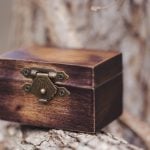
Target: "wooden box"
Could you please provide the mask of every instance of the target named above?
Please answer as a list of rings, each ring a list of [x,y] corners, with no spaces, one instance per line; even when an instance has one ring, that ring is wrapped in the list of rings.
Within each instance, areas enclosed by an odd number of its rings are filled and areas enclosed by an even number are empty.
[[[35,126],[44,127],[74,131],[93,133],[95,133],[118,117],[122,112],[122,56],[120,53],[113,51],[81,50],[62,49],[38,47],[33,47],[25,49],[8,52],[1,55],[0,60],[0,118],[4,120],[19,122],[22,124]]]

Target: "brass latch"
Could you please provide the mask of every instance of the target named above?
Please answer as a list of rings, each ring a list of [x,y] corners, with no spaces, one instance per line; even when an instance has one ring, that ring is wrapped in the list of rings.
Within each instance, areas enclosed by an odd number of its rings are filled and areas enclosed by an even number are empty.
[[[64,97],[65,96],[70,94],[70,92],[64,87],[58,87],[56,84],[56,82],[62,82],[70,77],[66,74],[66,73],[62,71],[63,72],[56,72],[55,70],[51,69],[32,68],[31,68],[24,68],[21,72],[24,76],[25,77],[30,78],[34,81],[33,82],[32,84],[25,84],[23,87],[24,91],[30,93],[34,94],[38,98],[40,102],[47,102],[51,100],[56,96]]]

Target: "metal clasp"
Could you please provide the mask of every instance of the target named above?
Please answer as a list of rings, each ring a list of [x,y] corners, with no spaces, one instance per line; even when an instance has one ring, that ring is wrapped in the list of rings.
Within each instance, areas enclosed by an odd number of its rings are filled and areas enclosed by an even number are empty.
[[[23,87],[23,88],[25,92],[34,94],[38,98],[40,102],[47,102],[51,100],[55,97],[58,96],[63,97],[68,95],[71,93],[64,87],[58,87],[55,83],[59,81],[62,82],[69,78],[69,77],[64,71],[60,72],[56,72],[55,70],[51,69],[32,68],[31,68],[25,68],[20,72],[27,78],[31,78],[33,80],[32,84],[25,84]]]

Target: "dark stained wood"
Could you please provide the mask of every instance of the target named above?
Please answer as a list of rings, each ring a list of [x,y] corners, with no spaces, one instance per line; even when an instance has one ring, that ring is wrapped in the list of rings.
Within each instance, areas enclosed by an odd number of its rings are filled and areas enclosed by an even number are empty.
[[[106,61],[98,65],[94,68],[94,87],[96,87],[105,82],[107,82],[108,79],[109,81],[111,77],[112,78],[117,74],[121,72],[122,72],[122,55],[120,54],[116,55],[118,56],[113,57]]]
[[[123,100],[123,92],[122,94],[123,88],[123,84],[122,86],[123,81],[122,77],[122,73],[117,74],[114,78],[102,85],[97,88],[96,87],[95,94],[95,119],[96,131],[98,131],[106,125],[115,119],[116,119],[116,117],[121,115],[123,107],[122,98]]]
[[[21,63],[25,61],[27,62],[27,68],[28,66],[28,61],[29,63],[29,67],[31,66],[48,67],[55,68],[59,71],[65,70],[64,71],[69,74],[70,78],[69,80],[62,84],[72,85],[75,84],[74,86],[84,87],[88,86],[89,87],[95,87],[109,79],[114,75],[122,71],[122,55],[118,52],[114,51],[110,51],[88,50],[75,50],[77,49],[69,50],[64,49],[48,48],[32,47],[32,48],[17,50],[8,52],[1,55],[1,59],[8,60],[19,60],[16,65],[16,69],[21,69],[18,67],[23,67]],[[16,62],[9,62],[13,64]],[[15,70],[15,72],[17,72],[18,73],[19,72]],[[34,65],[31,64],[34,62]],[[93,73],[93,69],[94,71],[94,76]],[[6,64],[7,66],[7,62],[6,60]],[[79,73],[80,71],[80,75],[79,77]],[[20,63],[19,65],[18,62]],[[20,79],[20,74],[19,77]]]
[[[92,103],[93,97],[93,91],[90,89],[82,89],[74,87],[65,87],[69,89],[72,94],[69,96],[64,98],[60,98],[58,97],[52,100],[47,104],[45,104],[38,102],[38,100],[34,95],[25,93],[22,89],[24,82],[20,81],[5,80],[0,80],[0,89],[4,89],[6,90],[1,90],[1,94],[0,99],[1,99],[0,108],[0,118],[6,120],[21,122],[22,124],[26,124],[43,127],[47,127],[59,129],[61,128],[63,129],[77,131],[92,132],[93,130],[93,107]]]
[[[45,127],[75,131],[94,133],[115,119],[121,114],[122,110],[122,59],[121,54],[113,51],[108,52],[92,50],[63,50],[51,48],[44,48],[35,47],[25,50],[27,51],[19,50],[1,55],[0,64],[0,118],[6,120],[18,122],[23,124],[36,126]],[[65,82],[56,82],[57,85],[66,87],[71,93],[69,96],[62,98],[56,97],[47,104],[40,103],[34,95],[26,93],[22,90],[22,86],[26,83],[30,83],[33,81],[24,77],[20,72],[24,68],[28,68],[30,67],[34,67],[52,69],[59,71],[65,71],[71,77]]]
[[[115,51],[104,51],[94,50],[68,49],[62,49],[39,47],[33,47],[25,49],[17,50],[3,54],[2,57],[18,60],[19,59],[24,60],[28,60],[32,61],[34,60],[48,62],[60,64],[64,64],[71,65],[80,66],[91,67],[91,68],[98,64],[102,63],[107,60],[120,54],[119,52]]]
[[[37,62],[21,60],[10,60],[4,59],[0,61],[0,78],[9,78],[7,79],[26,81],[31,80],[26,78],[19,72],[24,68],[28,68],[33,67],[43,68],[50,69],[48,68],[54,69],[58,71],[65,71],[69,76],[69,80],[67,80],[64,82],[57,82],[57,84],[62,85],[66,85],[70,86],[90,88],[92,85],[92,69],[90,68],[85,67],[81,66],[75,66],[62,64],[52,63]]]

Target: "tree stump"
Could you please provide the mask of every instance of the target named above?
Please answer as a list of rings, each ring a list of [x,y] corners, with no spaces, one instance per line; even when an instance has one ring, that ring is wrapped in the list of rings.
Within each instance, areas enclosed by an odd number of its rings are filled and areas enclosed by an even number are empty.
[[[20,126],[17,124],[12,124],[4,122],[1,122],[0,130],[4,132],[0,133],[1,140],[0,138],[0,147],[9,150],[60,150],[76,150],[74,149],[83,150],[106,150],[110,149],[117,150],[141,150],[129,144],[125,141],[115,137],[105,132],[98,133],[95,135],[86,134],[82,133],[75,133],[66,131],[58,130],[53,130],[55,129],[50,130],[34,128],[26,126]]]

